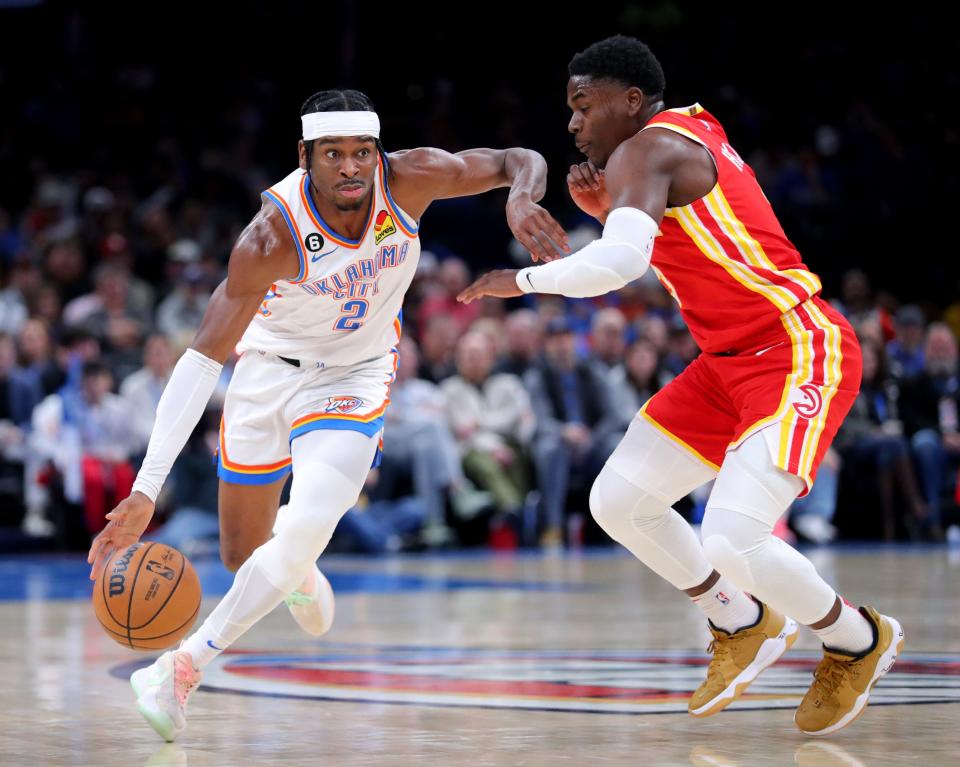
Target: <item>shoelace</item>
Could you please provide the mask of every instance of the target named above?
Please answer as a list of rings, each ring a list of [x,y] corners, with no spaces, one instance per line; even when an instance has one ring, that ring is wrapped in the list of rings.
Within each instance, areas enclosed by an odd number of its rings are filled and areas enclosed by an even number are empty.
[[[742,639],[742,637],[734,636],[720,638],[716,637],[710,642],[707,648],[707,652],[713,654],[713,659],[708,667],[708,680],[709,680],[720,674],[720,669],[731,654],[733,649],[733,643]]]
[[[831,697],[842,682],[848,670],[852,666],[852,662],[845,662],[829,657],[824,657],[820,662],[814,672],[814,680],[813,689],[816,694],[816,703]]]
[[[176,655],[174,662],[174,690],[178,703],[181,707],[185,707],[187,698],[198,685],[200,683],[202,676],[201,672],[193,668],[192,661],[188,660],[188,657],[183,655]]]
[[[313,596],[298,590],[291,593],[283,599],[288,606],[302,606],[310,604],[313,600]]]

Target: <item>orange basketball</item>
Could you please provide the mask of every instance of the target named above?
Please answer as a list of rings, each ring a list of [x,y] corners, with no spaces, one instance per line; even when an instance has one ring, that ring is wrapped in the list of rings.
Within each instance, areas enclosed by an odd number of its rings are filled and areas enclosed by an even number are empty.
[[[156,542],[139,542],[113,554],[96,580],[93,595],[93,605],[97,618],[109,636],[119,643],[137,650],[159,650],[171,647],[189,631],[199,612],[201,600],[201,588],[198,576],[188,559],[176,549]]]

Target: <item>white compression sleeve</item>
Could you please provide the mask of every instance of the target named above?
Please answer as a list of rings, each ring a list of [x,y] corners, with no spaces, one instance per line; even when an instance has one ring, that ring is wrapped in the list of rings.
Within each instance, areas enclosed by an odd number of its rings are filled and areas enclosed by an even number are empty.
[[[192,349],[188,349],[177,363],[159,401],[156,417],[147,452],[133,487],[133,491],[138,491],[155,501],[173,464],[202,415],[206,406],[216,387],[222,368],[221,364]]]
[[[544,293],[559,294],[571,297],[587,297],[601,295],[618,289],[641,276],[648,268],[658,225],[648,214],[636,208],[620,207],[609,213],[601,238],[592,242],[574,254],[540,266],[529,267],[519,270],[516,279],[518,287],[525,293]]]

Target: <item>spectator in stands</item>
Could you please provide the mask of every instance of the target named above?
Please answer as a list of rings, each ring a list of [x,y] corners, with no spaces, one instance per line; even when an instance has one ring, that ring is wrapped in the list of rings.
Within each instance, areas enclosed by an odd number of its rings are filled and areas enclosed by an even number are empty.
[[[7,333],[0,332],[0,520],[12,525],[21,523],[22,497],[22,483],[26,445],[26,436],[33,409],[43,396],[39,376],[33,371],[20,368],[16,365],[16,356],[14,342]],[[37,524],[24,518],[23,525],[27,532],[38,534],[48,533],[49,529],[41,522]]]
[[[170,337],[179,337],[185,334],[193,334],[199,326],[210,298],[211,288],[206,272],[198,262],[188,262],[180,269],[176,269],[172,292],[160,303],[157,312],[157,328]],[[189,253],[186,241],[182,241],[179,248],[173,249],[175,254]]]
[[[839,430],[834,446],[845,462],[864,468],[874,477],[879,495],[884,540],[894,540],[896,536],[897,516],[897,490],[903,496],[908,506],[908,512],[902,520],[910,531],[927,517],[928,509],[919,491],[910,455],[909,445],[904,435],[898,412],[898,388],[888,373],[882,347],[869,343],[862,343],[863,369],[860,393]]]
[[[513,375],[492,373],[495,357],[493,345],[488,336],[468,331],[460,340],[457,347],[457,374],[441,383],[448,423],[458,443],[465,473],[478,487],[491,493],[498,510],[503,514],[518,515],[530,485],[530,476],[527,464],[527,450],[534,428],[534,418],[529,398],[520,379]]]
[[[421,336],[421,358],[419,372],[419,377],[437,384],[455,373],[454,355],[459,335],[457,326],[442,315],[436,315],[426,323]]]
[[[623,435],[623,429],[612,402],[607,382],[590,360],[577,360],[575,335],[565,318],[555,318],[546,327],[545,356],[540,365],[527,372],[525,383],[531,398],[537,426],[533,449],[539,487],[543,500],[543,513],[541,543],[547,547],[562,544],[567,497],[570,487],[587,488]]]
[[[14,277],[16,270],[8,281],[9,267],[0,260],[0,332],[16,335],[28,318],[28,312],[24,296]]]
[[[641,407],[661,388],[658,377],[659,371],[659,362],[656,349],[652,343],[645,339],[639,339],[628,347],[623,362],[610,370],[608,377],[613,408],[617,415],[621,428],[625,431]]]
[[[131,429],[133,455],[138,456],[145,454],[154,423],[158,404],[176,360],[169,340],[160,332],[147,337],[144,349],[143,367],[125,378],[120,385],[119,393],[126,403],[132,416]]]
[[[605,372],[623,363],[627,344],[627,322],[623,314],[619,309],[612,307],[605,307],[595,312],[591,321],[591,330],[590,341],[591,357],[600,364]]]
[[[79,389],[69,385],[59,393],[48,396],[34,410],[32,422],[31,447],[40,461],[51,463],[62,479],[64,498],[70,503],[83,504],[86,529],[91,534],[98,532],[105,523],[104,514],[129,494],[135,475],[129,460],[134,440],[131,426],[132,415],[123,399],[110,391],[113,379],[110,371],[102,362],[94,360],[84,363]]]
[[[900,381],[913,378],[921,374],[924,369],[924,341],[926,320],[922,311],[918,306],[908,304],[899,308],[894,316],[894,327],[895,337],[887,345],[886,353],[890,366],[890,373]]]
[[[522,378],[538,359],[542,348],[542,330],[540,318],[532,309],[519,309],[510,313],[506,318],[504,332],[505,354],[495,368],[496,372],[512,374]]]
[[[428,324],[434,317],[443,317],[446,322],[451,323],[456,327],[458,334],[465,332],[472,322],[480,316],[481,304],[477,302],[466,304],[457,301],[455,297],[471,283],[470,270],[462,259],[450,256],[442,261],[439,268],[439,280],[441,291],[426,297],[420,307],[419,318],[421,323]]]
[[[391,406],[387,409],[384,434],[385,448],[379,480],[371,491],[372,501],[385,500],[399,495],[397,488],[405,484],[411,484],[433,534],[441,537],[447,494],[453,497],[467,489],[456,442],[448,424],[443,395],[438,385],[417,377],[419,351],[413,339],[405,337],[399,342],[400,360],[396,378],[391,387]]]
[[[65,375],[55,361],[48,327],[44,321],[39,319],[30,319],[24,325],[20,332],[19,341],[20,354],[23,367],[38,376],[41,383],[42,391],[44,396],[54,393],[65,382]]]
[[[5,437],[12,437],[14,428],[22,438],[22,430],[29,426],[33,409],[42,399],[42,386],[39,374],[34,370],[22,368],[17,365],[16,347],[11,336],[0,331],[0,423],[5,431]],[[6,445],[8,441],[0,436],[0,442]]]
[[[960,462],[960,428],[957,423],[960,410],[960,376],[957,341],[945,323],[932,323],[927,332],[924,350],[925,369],[918,375],[901,383],[900,407],[906,435],[910,440],[925,498],[930,509],[927,530],[928,537],[939,539],[942,528],[942,508],[945,500],[953,498],[956,494],[957,469]]]

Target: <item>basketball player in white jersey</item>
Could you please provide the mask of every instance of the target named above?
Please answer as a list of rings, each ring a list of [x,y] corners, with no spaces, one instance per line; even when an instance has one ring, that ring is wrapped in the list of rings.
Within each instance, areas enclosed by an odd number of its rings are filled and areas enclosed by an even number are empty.
[[[418,222],[431,201],[511,187],[505,213],[511,230],[537,260],[552,260],[558,248],[568,250],[565,232],[539,204],[546,187],[546,164],[538,153],[524,149],[475,149],[453,154],[429,147],[387,154],[382,149],[379,120],[367,96],[351,90],[318,92],[301,109],[303,137],[299,144],[299,169],[263,193],[263,206],[240,236],[230,256],[227,278],[215,291],[193,344],[179,361],[161,399],[148,451],[130,496],[108,515],[109,523],[92,543],[88,559],[94,579],[113,551],[136,542],[149,524],[160,488],[214,390],[224,361],[235,348],[241,353],[225,401],[219,448],[221,551],[226,566],[237,571],[232,588],[199,629],[174,650],[131,677],[140,712],[161,736],[172,741],[184,730],[186,700],[201,679],[201,669],[285,598],[299,624],[313,636],[323,635],[333,622],[333,591],[315,565],[343,513],[355,504],[369,469],[378,459],[389,387],[397,369],[402,299],[413,277],[420,252]],[[293,470],[289,503],[277,511],[282,487]]]

